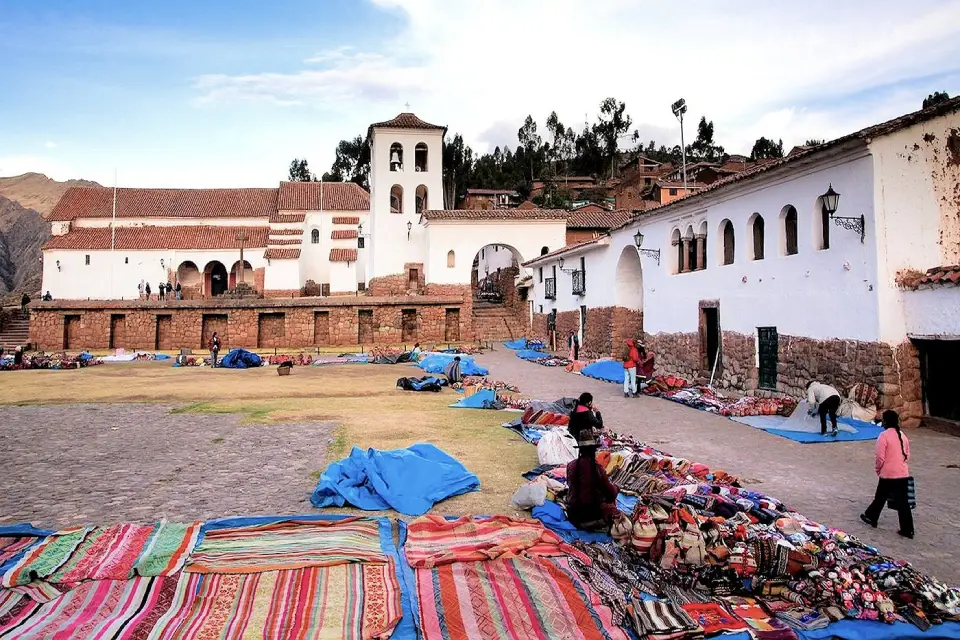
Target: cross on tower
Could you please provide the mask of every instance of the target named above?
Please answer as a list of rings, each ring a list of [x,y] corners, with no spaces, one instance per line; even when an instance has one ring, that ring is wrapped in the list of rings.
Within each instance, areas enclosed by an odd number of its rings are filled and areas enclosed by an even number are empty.
[[[408,102],[406,102],[404,106],[409,112],[410,107],[410,103]]]
[[[240,270],[236,279],[236,283],[245,282],[245,274],[244,253],[245,241],[248,240],[248,236],[244,230],[241,230],[236,233],[235,239],[240,242],[240,257],[238,270]]]

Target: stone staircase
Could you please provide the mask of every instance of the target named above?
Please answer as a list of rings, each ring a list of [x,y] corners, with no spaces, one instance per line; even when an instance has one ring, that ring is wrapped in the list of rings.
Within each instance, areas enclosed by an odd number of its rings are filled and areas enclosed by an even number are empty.
[[[472,315],[475,338],[479,340],[511,340],[525,336],[528,332],[528,321],[525,313],[503,305],[487,304],[475,301]]]
[[[25,315],[20,312],[19,308],[2,310],[3,318],[0,322],[0,346],[8,353],[18,346],[26,346],[29,342],[29,329],[30,323],[29,314]]]

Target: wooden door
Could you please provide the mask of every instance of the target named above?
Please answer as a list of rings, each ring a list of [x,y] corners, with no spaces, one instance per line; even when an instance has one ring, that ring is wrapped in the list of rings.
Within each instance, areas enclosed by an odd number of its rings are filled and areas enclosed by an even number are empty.
[[[68,315],[64,317],[64,329],[63,348],[66,349],[74,348],[74,345],[78,345],[78,339],[80,328],[80,324],[81,320],[79,315]]]
[[[759,363],[758,384],[760,388],[775,390],[777,386],[778,346],[778,332],[776,327],[759,327],[758,332],[758,345]]]
[[[126,348],[127,345],[125,315],[119,314],[111,314],[110,329],[109,348],[112,349]]]

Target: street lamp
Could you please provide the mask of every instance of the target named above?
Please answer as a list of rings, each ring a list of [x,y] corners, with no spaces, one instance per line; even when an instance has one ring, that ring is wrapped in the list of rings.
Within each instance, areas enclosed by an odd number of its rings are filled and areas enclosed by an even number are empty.
[[[865,235],[865,218],[863,214],[855,217],[850,217],[836,216],[835,214],[838,209],[840,194],[833,189],[831,183],[828,188],[828,191],[821,196],[823,211],[830,216],[837,226],[860,233],[861,243],[864,243]]]
[[[408,240],[409,242],[410,238],[412,227],[412,222],[408,221],[407,224],[407,234]]]
[[[577,269],[564,269],[564,259],[562,256],[559,260],[559,267],[561,272],[569,274],[573,273]]]
[[[634,242],[639,254],[655,258],[655,259],[659,267],[660,262],[661,250],[657,250],[641,249],[644,239],[644,235],[638,230],[634,236]]]
[[[684,187],[685,193],[687,188],[687,178],[685,154],[685,147],[683,129],[683,117],[687,110],[685,99],[681,98],[670,106],[673,113],[678,119],[680,123],[681,133],[682,170]]]

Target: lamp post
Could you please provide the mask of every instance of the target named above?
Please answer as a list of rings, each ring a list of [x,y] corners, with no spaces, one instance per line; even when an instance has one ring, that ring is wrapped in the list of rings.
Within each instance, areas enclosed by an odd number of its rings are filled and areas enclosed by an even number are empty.
[[[860,233],[861,244],[865,242],[865,217],[862,213],[860,216],[850,217],[836,216],[835,213],[838,209],[840,194],[833,189],[831,183],[828,188],[828,191],[821,196],[823,211],[829,215],[836,225],[842,228]]]
[[[678,119],[680,123],[681,135],[682,169],[684,187],[685,193],[687,188],[687,176],[685,154],[685,148],[683,128],[683,117],[687,110],[685,99],[681,98],[670,106],[673,113]]]
[[[569,274],[573,273],[577,269],[565,269],[563,265],[564,265],[564,259],[562,256],[559,260],[559,265],[560,271],[564,273]]]
[[[661,253],[659,249],[655,250],[645,249],[641,249],[644,239],[644,235],[638,230],[634,236],[634,243],[639,254],[655,258],[658,266],[660,265]]]
[[[411,234],[412,228],[412,222],[408,221],[407,224],[407,236],[409,242]]]

